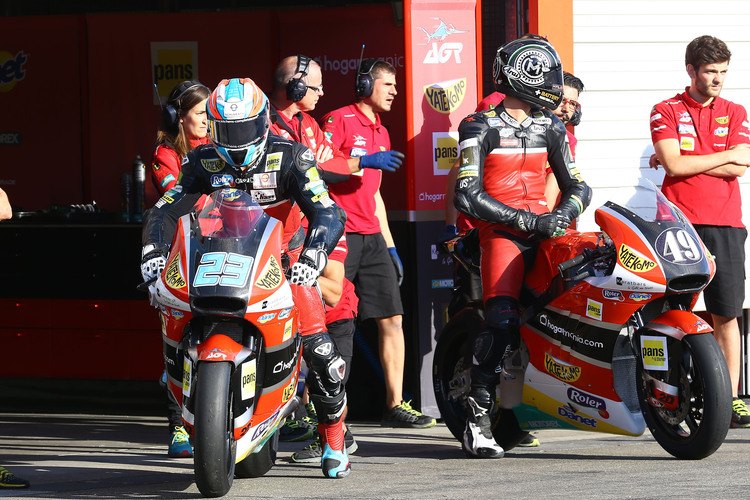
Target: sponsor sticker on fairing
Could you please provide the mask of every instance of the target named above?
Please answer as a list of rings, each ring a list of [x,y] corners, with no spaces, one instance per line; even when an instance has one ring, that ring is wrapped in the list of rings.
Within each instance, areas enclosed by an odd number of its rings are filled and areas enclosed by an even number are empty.
[[[641,336],[641,352],[644,370],[668,371],[669,367],[668,360],[667,341],[666,337],[648,336]]]
[[[254,397],[256,392],[256,359],[254,358],[247,361],[242,364],[241,389],[241,397],[243,401]]]

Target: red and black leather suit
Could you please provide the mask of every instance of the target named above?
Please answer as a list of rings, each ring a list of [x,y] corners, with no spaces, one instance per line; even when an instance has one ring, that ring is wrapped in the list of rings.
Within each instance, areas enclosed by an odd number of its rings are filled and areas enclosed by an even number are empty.
[[[554,211],[572,222],[586,207],[590,200],[590,191],[571,160],[565,129],[561,121],[550,111],[532,108],[528,117],[520,123],[508,114],[501,103],[498,107],[467,116],[459,126],[460,163],[455,192],[455,207],[477,221],[481,252],[481,271],[487,330],[475,342],[475,357],[479,365],[472,372],[472,389],[476,382],[489,391],[494,384],[497,369],[508,347],[517,337],[519,319],[518,302],[526,268],[532,264],[539,240],[533,228],[539,215],[549,213],[544,194],[546,169],[548,162],[561,190],[561,199]],[[481,394],[483,400],[490,394]]]

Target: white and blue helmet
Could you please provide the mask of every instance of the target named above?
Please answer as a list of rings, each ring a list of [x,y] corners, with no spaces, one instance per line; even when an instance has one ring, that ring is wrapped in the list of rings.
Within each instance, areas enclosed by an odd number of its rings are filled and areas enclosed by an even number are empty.
[[[218,153],[226,162],[235,166],[253,166],[265,150],[270,124],[268,99],[258,86],[249,78],[222,79],[207,101],[208,134]]]

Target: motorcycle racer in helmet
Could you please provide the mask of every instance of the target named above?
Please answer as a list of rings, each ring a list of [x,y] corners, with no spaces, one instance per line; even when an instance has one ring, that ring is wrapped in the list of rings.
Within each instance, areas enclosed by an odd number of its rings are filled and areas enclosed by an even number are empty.
[[[534,107],[545,107],[554,111],[559,105],[563,96],[563,72],[561,63],[558,55],[550,43],[540,38],[522,38],[508,43],[498,48],[493,65],[493,79],[496,89],[500,92],[514,97]]]
[[[456,180],[454,204],[459,211],[476,220],[482,258],[480,267],[485,314],[484,328],[473,341],[471,388],[467,398],[467,420],[462,443],[466,456],[482,458],[501,458],[505,453],[493,436],[491,415],[499,374],[504,370],[504,359],[519,346],[520,328],[519,298],[525,273],[533,262],[540,241],[562,233],[590,202],[590,191],[572,162],[564,124],[550,111],[557,108],[563,97],[563,73],[559,57],[550,43],[537,37],[514,40],[499,47],[493,66],[494,86],[506,97],[494,108],[467,116],[459,125],[460,165]],[[545,195],[547,164],[562,192],[556,207],[548,207]]]
[[[235,166],[254,166],[257,161],[265,150],[270,124],[268,99],[258,86],[249,78],[222,80],[207,101],[207,112],[209,137],[222,159]]]
[[[249,193],[268,215],[282,221],[284,227],[282,265],[289,270],[293,299],[299,311],[299,333],[302,338],[302,355],[309,368],[307,381],[310,397],[316,408],[322,450],[321,467],[326,478],[344,478],[351,470],[345,444],[342,416],[346,403],[346,393],[342,381],[346,364],[326,331],[324,306],[315,282],[327,263],[328,257],[343,234],[346,215],[329,196],[327,186],[320,178],[314,154],[305,146],[269,132],[269,102],[262,90],[248,77],[222,80],[207,101],[208,126],[211,143],[197,147],[185,156],[177,185],[166,193],[144,216],[142,267],[144,281],[154,278],[163,270],[151,263],[167,256],[178,217],[189,212],[202,195],[224,188],[240,189]],[[301,227],[300,210],[309,221],[307,232]]]

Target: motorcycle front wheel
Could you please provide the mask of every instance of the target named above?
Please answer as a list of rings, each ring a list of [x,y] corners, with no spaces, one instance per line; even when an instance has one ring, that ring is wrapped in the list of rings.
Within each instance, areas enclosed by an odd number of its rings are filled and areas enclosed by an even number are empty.
[[[235,471],[236,443],[233,437],[230,392],[231,362],[201,362],[198,366],[194,399],[195,403],[194,434],[194,471],[196,484],[201,493],[207,497],[219,497],[225,495],[231,488]]]
[[[730,425],[732,396],[730,379],[724,356],[712,334],[687,335],[680,341],[670,341],[670,371],[673,375],[672,381],[678,380],[679,403],[676,409],[669,410],[657,407],[649,402],[650,384],[644,373],[642,362],[639,356],[637,386],[640,405],[645,420],[654,438],[668,452],[679,459],[702,459],[714,453],[724,441]],[[651,376],[667,378],[667,372],[648,371]]]
[[[256,478],[265,475],[273,466],[275,462],[278,439],[278,431],[276,431],[272,437],[266,441],[261,450],[256,453],[249,453],[243,460],[236,464],[235,471],[238,478]]]

